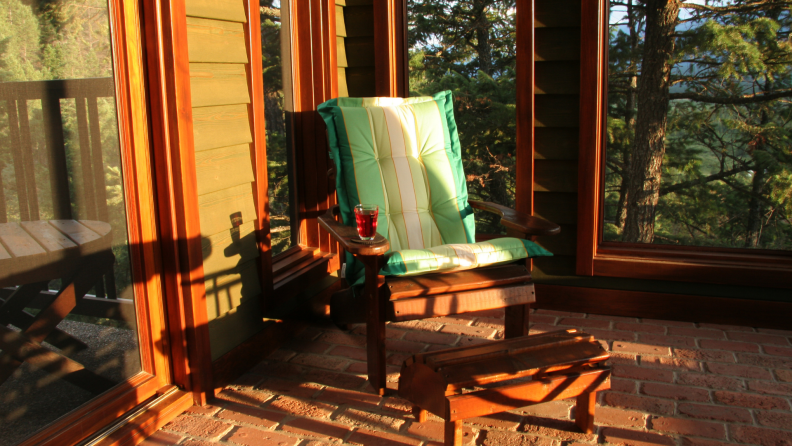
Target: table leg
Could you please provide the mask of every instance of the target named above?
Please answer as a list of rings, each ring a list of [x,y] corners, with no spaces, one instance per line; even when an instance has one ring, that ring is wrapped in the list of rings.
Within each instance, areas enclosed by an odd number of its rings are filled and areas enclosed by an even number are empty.
[[[588,393],[583,393],[577,396],[576,405],[576,411],[575,422],[581,431],[587,434],[592,434],[594,431],[594,418],[596,399],[596,392],[586,392]]]
[[[75,361],[51,351],[37,343],[33,342],[22,334],[0,325],[0,348],[3,352],[3,356],[10,357],[17,362],[26,362],[35,367],[49,372],[55,378],[59,378],[78,386],[95,394],[99,394],[118,384],[110,380],[94,373]],[[0,384],[12,374],[14,370],[8,372],[7,361],[1,361],[2,370],[0,370]]]
[[[462,446],[462,442],[463,436],[462,428],[463,424],[461,420],[455,421],[449,421],[445,420],[444,446]]]
[[[27,320],[18,317],[30,303],[32,299],[39,295],[41,291],[47,288],[48,282],[40,282],[36,283],[20,285],[0,306],[0,324],[4,325],[11,324],[23,330],[27,328],[26,324]]]

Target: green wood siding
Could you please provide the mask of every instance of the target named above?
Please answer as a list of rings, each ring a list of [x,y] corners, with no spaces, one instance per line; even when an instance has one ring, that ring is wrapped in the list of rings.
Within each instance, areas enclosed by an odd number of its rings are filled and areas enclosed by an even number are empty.
[[[192,107],[201,107],[250,103],[245,64],[190,63],[190,76]]]
[[[248,77],[249,65],[245,35],[247,3],[243,0],[187,0],[188,44],[198,199],[203,251],[207,309],[212,358],[217,359],[265,327],[261,318],[261,288],[258,263],[259,252],[254,229],[256,214],[253,191],[254,171],[251,159],[252,134],[249,120],[250,88]],[[232,218],[241,212],[242,226],[234,228]]]

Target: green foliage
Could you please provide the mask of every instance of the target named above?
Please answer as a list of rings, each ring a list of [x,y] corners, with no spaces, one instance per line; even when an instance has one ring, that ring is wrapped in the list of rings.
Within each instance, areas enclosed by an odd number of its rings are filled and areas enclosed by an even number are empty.
[[[408,3],[410,57],[409,62],[410,90],[411,96],[428,95],[451,89],[454,99],[454,113],[458,128],[469,193],[472,198],[513,206],[515,201],[516,155],[516,81],[515,69],[516,55],[514,1],[474,0],[451,2],[439,0],[415,0]],[[501,231],[498,220],[480,212],[477,216],[478,232],[497,233]]]
[[[677,28],[675,50],[670,62],[672,87],[665,132],[666,150],[662,168],[661,196],[656,208],[655,243],[703,246],[739,247],[792,250],[792,181],[792,109],[789,98],[792,94],[792,42],[790,36],[792,1],[759,6],[743,0],[719,0],[702,7],[683,4],[686,9]],[[628,121],[635,116],[637,87],[629,82],[630,76],[639,74],[644,42],[641,10],[639,1],[631,11],[619,10],[613,17],[621,17],[620,23],[611,25],[608,112],[608,168],[606,180],[605,240],[621,240],[617,218],[620,186],[626,179],[624,167],[630,160],[634,130]],[[639,41],[634,45],[627,22],[630,16]]]
[[[270,221],[271,227],[271,247],[273,255],[277,255],[293,245],[290,208],[290,187],[288,171],[287,133],[288,131],[285,117],[281,49],[281,38],[280,3],[273,0],[260,0],[261,18],[262,61],[265,103],[265,118],[267,153]]]

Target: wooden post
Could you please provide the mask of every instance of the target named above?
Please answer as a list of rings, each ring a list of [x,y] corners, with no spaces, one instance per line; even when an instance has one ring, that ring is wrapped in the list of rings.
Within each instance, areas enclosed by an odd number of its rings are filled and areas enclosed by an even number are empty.
[[[444,446],[462,446],[462,439],[463,435],[462,430],[462,421],[445,421],[445,425]]]
[[[506,339],[519,337],[528,335],[529,331],[530,308],[530,304],[523,304],[521,305],[513,305],[505,308],[505,324],[504,335]]]
[[[576,424],[581,430],[583,432],[587,434],[592,434],[594,431],[594,419],[596,399],[596,392],[587,392],[576,397],[576,415],[575,420]]]

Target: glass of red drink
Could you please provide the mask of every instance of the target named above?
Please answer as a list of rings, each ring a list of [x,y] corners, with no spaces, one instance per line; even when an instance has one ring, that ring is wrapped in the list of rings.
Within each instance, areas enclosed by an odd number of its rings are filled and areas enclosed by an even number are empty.
[[[374,239],[376,232],[378,216],[378,205],[358,204],[360,205],[355,206],[355,214],[358,234],[362,240],[367,241]]]

